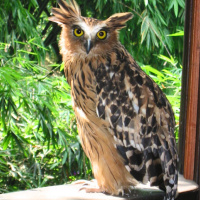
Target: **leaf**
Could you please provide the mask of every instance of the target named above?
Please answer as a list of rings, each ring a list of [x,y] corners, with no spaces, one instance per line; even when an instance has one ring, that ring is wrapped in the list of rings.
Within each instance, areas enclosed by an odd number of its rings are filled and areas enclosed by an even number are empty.
[[[155,6],[156,8],[156,0],[152,0],[154,8]]]
[[[64,63],[64,61],[60,66],[60,71],[63,71],[65,66]]]
[[[54,169],[54,168],[59,166],[60,163],[58,162],[53,164],[52,164],[50,168],[50,169]]]
[[[8,101],[10,104],[16,116],[18,116],[17,108],[14,102],[13,103],[13,99],[10,97],[8,100]]]
[[[21,11],[19,10],[17,11],[19,20],[22,21]]]
[[[20,44],[26,45],[26,43],[24,42],[14,40],[16,41],[13,42]]]
[[[159,10],[157,8],[156,11],[158,17],[162,23],[166,26],[167,26],[167,24],[164,19]]]
[[[150,49],[150,43],[151,45],[150,38],[150,32],[148,32],[146,42],[147,49]]]
[[[185,8],[185,1],[183,0],[177,0],[179,5],[183,8]]]
[[[31,0],[31,2],[35,8],[36,6],[37,8],[38,4],[37,0]]]
[[[141,42],[142,44],[145,39],[147,34],[147,33],[149,29],[149,25],[148,16],[147,16],[143,19],[141,27],[141,33],[142,39],[141,37]]]
[[[5,105],[6,107],[5,103],[6,105],[5,98],[3,95],[1,98],[0,104],[1,108],[0,106],[1,115],[1,119],[3,126],[3,131],[6,132],[7,131],[6,120],[6,109]]]
[[[152,28],[151,30],[150,28],[151,39],[153,44],[158,47],[158,44],[155,33]]]
[[[161,55],[156,56],[159,58],[165,61],[170,63],[174,66],[176,66],[177,62],[177,60],[176,62],[172,56],[171,57],[171,58],[165,56],[160,54]]]
[[[165,38],[163,42],[165,42],[170,51],[172,51],[173,50],[174,42],[172,37],[166,37],[169,33],[168,29],[166,27],[163,31],[163,32],[165,36]]]
[[[33,41],[37,39],[35,38],[33,38],[29,40],[28,43],[31,44],[32,44],[46,51],[48,51],[48,49],[41,45],[34,42]]]
[[[65,150],[62,161],[62,164],[63,166],[66,162],[68,156],[68,152],[66,151]]]
[[[171,0],[169,1],[168,12],[174,5],[174,1],[177,1],[175,0]]]
[[[153,20],[149,18],[150,29],[153,30],[153,31],[156,36],[161,38],[161,35],[159,31],[157,26],[156,25],[153,21]]]
[[[154,68],[149,65],[143,65],[141,68],[146,71],[148,71],[155,74],[156,75],[161,77],[165,77],[164,76],[161,72]]]
[[[178,14],[178,4],[177,0],[170,0],[169,6],[168,7],[168,11],[172,9],[173,6],[174,8],[174,13],[177,18]]]
[[[17,52],[21,52],[33,55],[38,55],[36,53],[23,50],[19,49],[21,50],[17,50]]]
[[[12,135],[10,131],[9,131],[3,141],[3,150],[7,149],[9,143],[12,138]]]
[[[21,136],[16,135],[15,133],[11,132],[12,136],[12,137],[15,141],[17,144],[19,148],[24,154],[25,158],[26,157],[28,156],[26,151],[24,147],[23,146],[22,141],[20,137]]]
[[[175,0],[174,1],[174,11],[176,18],[178,15],[178,2]]]
[[[144,0],[145,6],[149,5],[148,4],[148,0]]]
[[[184,36],[184,31],[179,31],[179,32],[167,35],[168,36],[176,36],[174,37],[179,36]]]
[[[68,148],[68,158],[69,170],[71,173],[72,161],[72,153],[71,148]]]

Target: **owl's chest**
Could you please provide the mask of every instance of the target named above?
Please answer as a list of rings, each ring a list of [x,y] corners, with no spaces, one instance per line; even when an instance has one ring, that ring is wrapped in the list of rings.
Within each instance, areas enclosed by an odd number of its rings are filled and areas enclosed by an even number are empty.
[[[76,65],[69,68],[67,73],[68,75],[67,80],[71,87],[71,91],[73,107],[77,115],[83,116],[83,114],[89,117],[95,114],[96,116],[96,104],[97,100],[96,87],[96,80],[95,75],[93,70],[91,70],[89,65],[87,64],[77,65],[77,62]]]

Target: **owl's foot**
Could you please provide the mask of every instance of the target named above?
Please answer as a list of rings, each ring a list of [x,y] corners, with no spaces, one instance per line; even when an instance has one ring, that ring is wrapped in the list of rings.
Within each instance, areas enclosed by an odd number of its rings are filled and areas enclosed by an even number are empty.
[[[97,181],[94,179],[90,181],[84,180],[79,180],[72,183],[73,184],[82,184],[81,189],[80,187],[79,191],[84,190],[88,193],[97,193],[104,192],[98,185]]]

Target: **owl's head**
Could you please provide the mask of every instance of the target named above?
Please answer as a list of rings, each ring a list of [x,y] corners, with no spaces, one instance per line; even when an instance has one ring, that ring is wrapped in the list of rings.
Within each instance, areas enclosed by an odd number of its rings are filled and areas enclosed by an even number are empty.
[[[112,50],[114,45],[118,42],[118,30],[119,30],[125,27],[125,23],[132,18],[133,14],[129,12],[123,13],[118,13],[111,16],[105,20],[99,20],[91,18],[82,17],[79,7],[75,1],[76,0],[72,0],[68,3],[62,0],[58,0],[58,5],[59,3],[60,8],[53,8],[52,12],[54,16],[50,17],[49,16],[49,20],[57,23],[62,26],[61,41],[60,39],[61,50],[61,54],[82,54],[86,56],[100,54],[105,54]]]

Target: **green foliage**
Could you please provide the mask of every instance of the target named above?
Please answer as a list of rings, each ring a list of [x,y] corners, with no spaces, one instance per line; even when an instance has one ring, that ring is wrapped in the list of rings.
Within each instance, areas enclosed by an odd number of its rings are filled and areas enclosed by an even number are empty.
[[[45,55],[45,49],[40,47],[44,45],[43,44],[42,38],[36,28],[37,26],[37,22],[33,15],[31,13],[38,4],[36,0],[28,1],[24,1],[16,0],[14,1],[7,1],[3,2],[3,0],[0,4],[0,40],[9,45],[9,46],[8,50],[10,54],[16,53],[15,52],[20,49],[23,48],[23,43],[21,46],[21,42],[15,42],[18,41],[25,41],[29,40],[29,45],[25,47],[35,50],[31,57],[35,56],[39,59],[44,59]],[[30,50],[28,54],[31,54]],[[33,38],[33,40],[29,39]]]
[[[0,84],[0,173],[1,177],[0,184],[0,193],[64,183],[81,178],[90,179],[92,175],[90,163],[82,150],[78,136],[75,118],[71,104],[70,89],[63,75],[63,64],[55,64],[59,57],[56,34],[61,30],[55,25],[51,26],[47,19],[50,14],[51,6],[58,6],[55,0],[40,1],[34,0],[29,1],[21,0],[0,2]],[[143,0],[124,0],[92,0],[77,0],[83,15],[104,19],[117,12],[133,12],[134,18],[128,22],[127,28],[120,31],[120,40],[139,63],[143,70],[152,77],[166,94],[172,105],[176,120],[176,136],[178,140],[178,129],[181,80],[181,66],[183,43],[184,0]]]
[[[2,64],[0,68],[0,108],[1,112],[0,117],[0,161],[3,165],[0,165],[0,173],[2,172],[0,184],[2,185],[1,190],[6,191],[38,187],[56,183],[64,183],[70,181],[72,176],[76,177],[78,176],[87,178],[90,174],[90,165],[81,148],[77,133],[75,118],[72,109],[71,104],[70,89],[63,75],[57,74],[49,75],[57,68],[61,65],[46,65],[45,68],[30,60],[29,56],[31,52],[24,50],[17,50],[14,56],[10,57],[7,52],[8,44],[0,43],[0,51]],[[28,41],[27,44],[23,44],[25,50],[29,43]],[[48,69],[53,67],[53,70]]]

